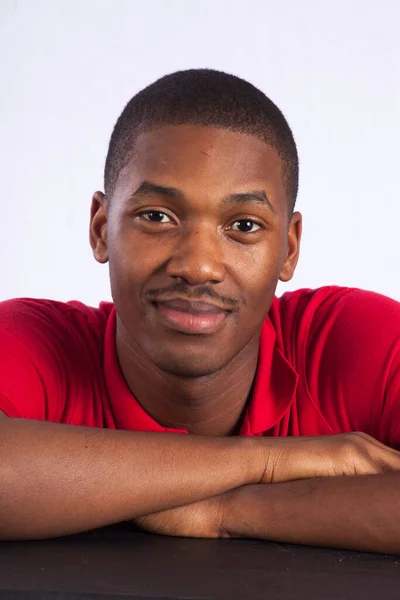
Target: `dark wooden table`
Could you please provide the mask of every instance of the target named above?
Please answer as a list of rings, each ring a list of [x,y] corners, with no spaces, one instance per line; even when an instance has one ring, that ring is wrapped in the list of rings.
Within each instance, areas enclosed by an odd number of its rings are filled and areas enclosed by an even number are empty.
[[[391,556],[313,548],[247,540],[202,540],[162,537],[134,531],[126,523],[78,535],[50,540],[23,542],[0,542],[0,600],[78,600],[123,598],[146,599],[256,599],[359,600],[400,600],[400,556]]]

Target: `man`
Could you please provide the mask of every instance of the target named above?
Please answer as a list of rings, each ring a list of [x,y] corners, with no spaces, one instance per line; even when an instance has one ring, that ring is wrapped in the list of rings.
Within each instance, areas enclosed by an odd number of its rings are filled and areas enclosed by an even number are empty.
[[[302,218],[294,209],[298,183],[297,149],[290,129],[280,110],[256,88],[237,77],[210,70],[189,70],[165,76],[136,95],[123,110],[112,135],[105,167],[105,191],[93,194],[89,237],[96,261],[109,264],[113,301],[92,309],[77,301],[64,303],[47,300],[17,299],[0,303],[0,452],[0,533],[2,539],[38,538],[64,535],[121,521],[132,521],[145,529],[163,534],[202,537],[246,537],[383,552],[400,552],[400,304],[379,294],[334,286],[314,290],[304,289],[275,298],[276,282],[291,280],[298,260]]]

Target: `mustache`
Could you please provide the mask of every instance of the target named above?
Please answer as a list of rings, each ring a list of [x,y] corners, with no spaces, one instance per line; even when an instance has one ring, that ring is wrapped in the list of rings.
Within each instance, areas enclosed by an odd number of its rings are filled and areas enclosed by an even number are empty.
[[[189,285],[180,283],[166,289],[153,289],[148,291],[147,294],[150,298],[156,297],[160,301],[163,296],[170,297],[174,294],[180,295],[178,296],[186,299],[189,301],[202,301],[213,300],[218,302],[222,306],[226,307],[227,310],[237,307],[239,304],[238,300],[227,297],[216,293],[215,290],[207,286],[200,286],[194,290]]]

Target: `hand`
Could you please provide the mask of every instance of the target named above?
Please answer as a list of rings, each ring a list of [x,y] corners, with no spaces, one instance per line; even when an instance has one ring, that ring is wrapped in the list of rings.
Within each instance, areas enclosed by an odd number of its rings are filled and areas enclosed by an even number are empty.
[[[261,483],[274,483],[325,476],[356,475],[378,474],[383,472],[400,470],[400,452],[386,446],[367,434],[360,432],[333,435],[306,437],[291,437],[269,438],[263,438],[269,446],[266,468]]]
[[[174,508],[134,519],[133,523],[142,529],[151,533],[173,536],[203,538],[217,538],[221,537],[222,524],[224,517],[225,497],[223,493],[222,495],[190,504],[185,506]]]

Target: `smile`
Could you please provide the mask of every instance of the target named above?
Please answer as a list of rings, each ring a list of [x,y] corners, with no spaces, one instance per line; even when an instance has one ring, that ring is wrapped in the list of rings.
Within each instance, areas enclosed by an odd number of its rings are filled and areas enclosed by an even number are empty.
[[[194,303],[190,306],[180,308],[172,306],[173,302],[155,302],[154,305],[162,320],[168,327],[184,333],[193,334],[211,334],[216,332],[221,328],[227,317],[230,311],[223,310],[216,307],[210,306],[205,310]]]

